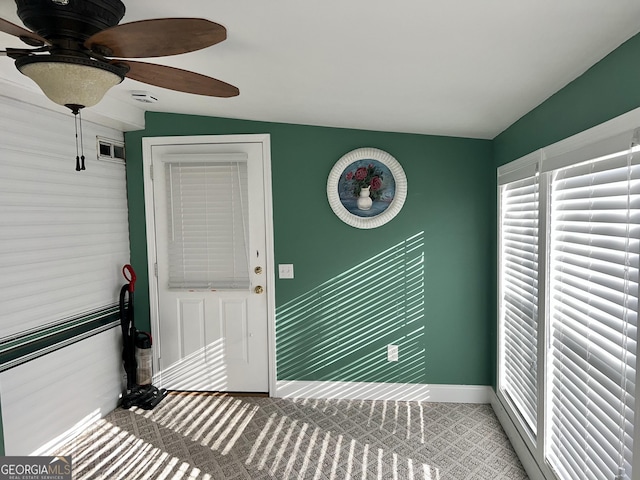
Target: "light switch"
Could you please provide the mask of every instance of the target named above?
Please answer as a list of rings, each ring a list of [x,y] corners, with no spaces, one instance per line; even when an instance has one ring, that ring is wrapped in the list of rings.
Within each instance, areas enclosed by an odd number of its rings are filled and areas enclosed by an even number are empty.
[[[293,264],[280,264],[278,265],[279,277],[281,279],[293,279],[294,277],[294,269]]]

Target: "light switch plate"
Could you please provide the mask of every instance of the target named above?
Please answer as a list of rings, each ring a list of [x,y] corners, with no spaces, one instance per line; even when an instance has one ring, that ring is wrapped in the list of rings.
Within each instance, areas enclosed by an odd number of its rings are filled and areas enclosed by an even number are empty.
[[[278,266],[279,278],[282,279],[293,279],[294,277],[294,269],[293,264],[279,264]]]

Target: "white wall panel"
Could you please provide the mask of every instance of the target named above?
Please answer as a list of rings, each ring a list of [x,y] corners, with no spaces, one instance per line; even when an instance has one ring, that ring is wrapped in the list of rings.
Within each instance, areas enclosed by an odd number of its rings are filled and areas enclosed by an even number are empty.
[[[0,340],[23,335],[27,331],[62,322],[117,303],[120,288],[125,282],[121,272],[122,266],[129,262],[128,218],[125,165],[97,160],[96,136],[123,141],[123,132],[84,120],[82,126],[86,171],[75,172],[76,138],[73,115],[51,110],[0,95],[0,284]],[[98,418],[115,408],[122,388],[122,372],[120,328],[113,328],[0,373],[0,395],[6,455],[40,453],[84,423]]]
[[[46,453],[59,440],[72,436],[75,429],[101,417],[116,407],[122,386],[121,337],[119,328],[113,328],[106,331],[1,373],[0,378],[0,396],[6,455],[25,455]]]
[[[120,269],[129,259],[128,218],[125,165],[97,160],[96,135],[122,141],[123,133],[85,120],[82,127],[86,171],[75,172],[76,141],[73,115],[60,113],[0,96],[0,226],[0,339],[117,303],[119,288],[124,282]]]

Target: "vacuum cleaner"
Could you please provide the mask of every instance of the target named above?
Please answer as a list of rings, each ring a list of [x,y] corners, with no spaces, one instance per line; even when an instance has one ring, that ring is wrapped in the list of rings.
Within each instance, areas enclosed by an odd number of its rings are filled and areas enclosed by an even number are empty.
[[[162,401],[167,394],[166,389],[159,389],[151,385],[152,377],[151,335],[145,332],[136,331],[134,320],[133,298],[136,278],[135,272],[130,264],[123,266],[123,274],[128,283],[121,288],[119,300],[120,318],[122,331],[123,349],[122,356],[126,378],[126,392],[123,393],[120,404],[122,408],[127,409],[134,406],[147,410],[151,410]]]

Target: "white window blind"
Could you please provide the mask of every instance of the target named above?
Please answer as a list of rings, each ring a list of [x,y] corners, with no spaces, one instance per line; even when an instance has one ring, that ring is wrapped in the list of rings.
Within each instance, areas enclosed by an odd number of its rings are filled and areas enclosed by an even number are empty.
[[[0,172],[0,305],[0,338],[7,339],[64,322],[117,304],[119,289],[125,281],[121,272],[122,266],[129,262],[129,246],[125,165],[96,162],[96,135],[122,139],[122,133],[90,122],[83,122],[86,171],[75,172],[75,147],[73,119],[65,115],[2,97],[0,101]]]
[[[501,187],[501,231],[500,235],[501,263],[500,319],[501,323],[501,390],[511,401],[534,436],[537,430],[537,391],[538,257],[538,176],[533,176],[506,184]]]
[[[169,288],[249,289],[248,252],[248,182],[246,161],[216,162],[171,162],[165,164],[168,200],[169,252]]]
[[[638,296],[638,246],[640,215],[640,171],[636,162],[626,152],[555,171],[551,182],[549,276],[549,317],[550,327],[548,373],[547,459],[560,479],[630,479],[632,462]]]

